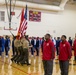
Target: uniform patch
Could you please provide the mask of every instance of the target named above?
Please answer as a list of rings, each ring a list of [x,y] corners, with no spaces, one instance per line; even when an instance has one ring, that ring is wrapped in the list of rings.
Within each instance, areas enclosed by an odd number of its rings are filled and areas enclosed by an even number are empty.
[[[67,46],[65,45],[64,43],[63,47]]]
[[[49,43],[47,43],[47,46],[49,46]]]

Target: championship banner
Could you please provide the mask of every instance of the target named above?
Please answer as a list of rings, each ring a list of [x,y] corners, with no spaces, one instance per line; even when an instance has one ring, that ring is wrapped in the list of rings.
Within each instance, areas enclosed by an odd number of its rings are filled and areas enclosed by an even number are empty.
[[[41,12],[35,11],[30,10],[29,13],[29,21],[40,22],[41,22]]]

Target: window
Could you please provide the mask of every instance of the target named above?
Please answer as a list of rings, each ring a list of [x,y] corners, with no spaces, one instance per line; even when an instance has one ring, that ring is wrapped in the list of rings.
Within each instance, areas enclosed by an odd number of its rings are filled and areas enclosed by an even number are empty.
[[[0,21],[5,21],[5,12],[4,11],[0,11]]]

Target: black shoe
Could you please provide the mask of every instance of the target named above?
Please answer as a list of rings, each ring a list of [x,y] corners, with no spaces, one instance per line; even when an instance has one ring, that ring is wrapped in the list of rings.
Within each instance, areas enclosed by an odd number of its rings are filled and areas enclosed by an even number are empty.
[[[23,66],[25,64],[23,63],[19,63]]]
[[[13,59],[10,60],[13,62]]]
[[[19,65],[19,62],[16,63]]]
[[[25,64],[20,64],[23,66]]]
[[[23,64],[28,64],[24,62]]]
[[[28,63],[27,66],[32,65]]]

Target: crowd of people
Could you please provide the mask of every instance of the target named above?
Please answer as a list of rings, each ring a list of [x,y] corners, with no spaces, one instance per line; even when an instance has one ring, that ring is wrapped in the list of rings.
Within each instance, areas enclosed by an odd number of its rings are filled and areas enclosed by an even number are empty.
[[[30,38],[27,36],[23,36],[21,39],[19,35],[15,36],[13,36],[13,39],[11,43],[11,41],[9,36],[5,36],[5,38],[1,36],[0,37],[0,57],[1,55],[3,59],[4,57],[4,52],[7,58],[9,55],[9,51],[12,43],[12,54],[13,54],[11,60],[11,61],[16,63],[18,64],[25,65],[23,64],[31,65],[29,62],[29,48],[31,52],[31,56],[33,57],[35,53],[36,56],[39,56],[40,50],[41,48],[42,54],[42,58],[43,62],[44,72],[45,74],[43,75],[52,75],[53,69],[53,61],[55,57],[55,52],[56,50],[56,55],[60,56],[59,57],[59,63],[61,71],[61,75],[68,75],[69,65],[69,60],[71,59],[72,55],[72,50],[74,50],[74,59],[76,63],[76,35],[75,38],[73,41],[70,36],[68,40],[69,41],[65,40],[68,38],[64,35],[60,36],[62,37],[57,37],[56,39],[56,37],[53,39],[50,34],[46,34],[43,38],[35,37],[30,37]]]
[[[4,57],[4,51],[7,58],[8,57],[8,53],[10,49],[11,41],[9,36],[5,36],[5,38],[2,36],[0,36],[0,56],[3,55]]]
[[[66,35],[62,35],[60,39],[60,37],[57,38],[57,41],[55,37],[54,39],[56,40],[56,43],[55,45],[55,41],[53,41],[50,34],[46,34],[45,36],[45,40],[42,47],[43,51],[42,49],[43,53],[42,51],[43,57],[42,56],[44,71],[44,75],[52,75],[53,73],[53,61],[55,57],[55,47],[57,51],[57,54],[59,58],[58,57],[61,72],[61,75],[68,75],[69,71],[69,62],[72,57],[72,48],[74,51],[74,55],[75,59],[74,57],[75,64],[76,66],[76,37],[75,35],[75,39],[72,46],[72,41],[70,36],[68,41],[65,39],[67,39]]]

